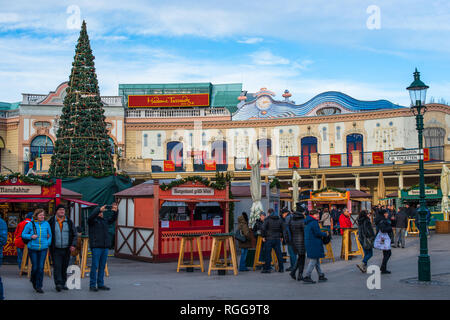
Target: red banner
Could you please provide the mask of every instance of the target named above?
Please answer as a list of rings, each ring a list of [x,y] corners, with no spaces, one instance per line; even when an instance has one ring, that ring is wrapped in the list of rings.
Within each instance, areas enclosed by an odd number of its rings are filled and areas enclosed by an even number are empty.
[[[330,157],[330,166],[334,167],[335,166],[340,166],[342,165],[341,158],[341,154],[331,154]]]
[[[430,161],[429,150],[429,148],[424,148],[424,161]]]
[[[205,160],[205,170],[208,171],[215,171],[216,169],[216,164],[215,160]]]
[[[208,92],[203,94],[178,94],[156,95],[128,95],[128,107],[132,108],[135,107],[188,107],[209,106],[209,96]]]
[[[175,166],[173,161],[171,160],[164,160],[164,169],[165,173],[167,171],[175,171]]]
[[[288,162],[289,168],[294,168],[294,165],[296,168],[300,168],[300,157],[296,156],[297,157],[293,156],[288,158]]]
[[[251,166],[249,162],[249,158],[246,158],[246,168],[247,170],[251,170]]]
[[[384,164],[384,152],[372,152],[372,164]]]

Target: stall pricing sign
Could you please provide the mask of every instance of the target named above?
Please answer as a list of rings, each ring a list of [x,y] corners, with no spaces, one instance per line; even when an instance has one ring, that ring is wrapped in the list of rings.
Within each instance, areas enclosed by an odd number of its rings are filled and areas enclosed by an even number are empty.
[[[164,160],[164,169],[165,173],[167,171],[175,171],[175,166],[173,161],[169,160]]]
[[[295,168],[300,168],[300,158],[298,156],[294,156],[292,157],[288,157],[288,164],[289,168],[294,168],[295,165]]]
[[[177,94],[155,95],[128,95],[128,107],[132,108],[135,107],[190,107],[209,106],[209,96],[208,92],[203,94]]]
[[[372,152],[372,163],[375,164],[384,164],[384,152]]]
[[[42,191],[42,187],[37,185],[1,185],[0,188],[0,195],[41,195]]]
[[[215,160],[205,160],[205,170],[208,171],[215,171],[216,169],[216,164]]]
[[[342,161],[341,160],[341,154],[331,154],[330,157],[330,166],[334,167],[335,166],[341,166]]]
[[[191,196],[198,195],[202,196],[204,195],[213,196],[214,194],[214,189],[212,188],[192,187],[174,187],[171,189],[172,195],[177,195],[184,196],[186,195]]]

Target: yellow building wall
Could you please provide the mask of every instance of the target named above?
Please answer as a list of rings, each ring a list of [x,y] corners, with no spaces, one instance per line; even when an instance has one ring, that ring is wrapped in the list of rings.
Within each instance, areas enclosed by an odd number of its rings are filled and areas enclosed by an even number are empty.
[[[11,173],[3,167],[9,168],[14,172],[22,172],[23,168],[19,162],[18,150],[19,142],[19,127],[11,130],[1,130],[0,135],[5,142],[5,148],[1,152],[1,174]]]

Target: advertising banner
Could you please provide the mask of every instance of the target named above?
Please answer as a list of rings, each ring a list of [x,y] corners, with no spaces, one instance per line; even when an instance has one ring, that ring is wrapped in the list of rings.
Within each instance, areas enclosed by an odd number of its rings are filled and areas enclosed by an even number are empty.
[[[372,164],[384,164],[384,152],[372,152]]]
[[[128,95],[128,108],[151,107],[190,107],[209,106],[209,93],[205,93],[201,94],[178,94],[156,95]]]
[[[337,167],[342,165],[341,156],[341,154],[331,154],[330,157],[330,166],[335,167],[335,166]]]

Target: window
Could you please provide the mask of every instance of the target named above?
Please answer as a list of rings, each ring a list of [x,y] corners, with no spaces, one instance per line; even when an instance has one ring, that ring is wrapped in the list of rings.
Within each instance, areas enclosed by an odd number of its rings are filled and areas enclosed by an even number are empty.
[[[327,130],[325,126],[322,130],[323,132],[323,141],[327,141]]]
[[[424,148],[430,148],[430,160],[443,160],[444,158],[443,151],[443,147],[445,143],[445,129],[437,127],[433,127],[429,128],[425,128],[423,132],[424,140]]]
[[[106,128],[109,129],[112,127],[112,123],[107,122],[106,124]]]
[[[162,145],[161,140],[161,134],[158,134],[157,137],[157,146],[160,147],[161,147],[161,143]]]
[[[329,115],[340,114],[341,112],[342,111],[338,108],[334,107],[326,107],[319,109],[316,113],[316,115],[321,116],[325,116]]]
[[[193,144],[193,135],[191,132],[189,135],[189,145],[192,146]]]
[[[336,136],[337,140],[341,140],[341,130],[340,126],[337,126],[336,129]]]
[[[203,132],[202,135],[202,146],[206,146],[206,133]]]
[[[148,145],[148,134],[144,134],[144,147],[147,147]]]

